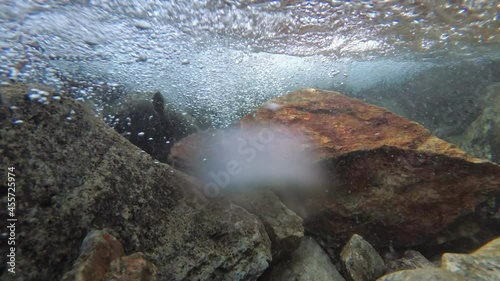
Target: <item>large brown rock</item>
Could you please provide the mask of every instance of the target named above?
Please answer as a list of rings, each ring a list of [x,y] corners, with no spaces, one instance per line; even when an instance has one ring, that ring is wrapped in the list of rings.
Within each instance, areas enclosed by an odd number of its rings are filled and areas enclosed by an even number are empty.
[[[455,146],[431,135],[423,126],[375,106],[332,92],[310,89],[303,89],[272,100],[252,113],[242,118],[240,123],[243,128],[254,126],[267,126],[271,129],[280,126],[303,133],[308,139],[301,148],[312,152],[318,165],[328,170],[329,182],[318,192],[301,193],[295,200],[305,207],[306,227],[317,233],[326,233],[347,238],[353,233],[358,233],[374,245],[387,245],[391,242],[396,246],[409,246],[423,243],[444,229],[460,217],[474,211],[477,206],[500,193],[500,166],[490,162],[470,157]]]
[[[158,280],[255,280],[267,268],[271,258],[270,242],[263,225],[257,217],[238,206],[222,200],[214,200],[209,204],[204,204],[190,191],[197,185],[193,179],[165,164],[157,163],[148,155],[122,137],[101,120],[83,103],[46,91],[36,90],[20,84],[0,87],[0,175],[7,175],[6,167],[15,167],[16,185],[16,216],[18,220],[16,227],[16,274],[1,273],[0,280],[59,280],[65,272],[70,271],[79,254],[80,243],[91,229],[107,229],[121,242],[126,253],[143,252],[147,260],[157,265]],[[2,207],[7,205],[7,196],[3,192],[1,199]],[[0,214],[2,220],[6,221],[6,209],[2,208]],[[7,244],[2,242],[0,252],[5,253]]]
[[[354,232],[359,234],[376,247],[392,243],[394,247],[421,245],[430,240],[437,244],[436,235],[443,232],[460,218],[475,212],[478,207],[487,208],[488,217],[496,207],[484,203],[500,194],[500,167],[488,161],[471,157],[454,145],[431,135],[427,129],[416,123],[376,106],[332,92],[310,89],[303,89],[272,100],[252,113],[242,118],[239,124],[243,131],[257,127],[263,127],[279,135],[285,131],[305,135],[305,141],[294,149],[310,153],[316,166],[326,171],[327,181],[318,188],[296,189],[285,189],[277,194],[286,204],[305,219],[306,228],[315,233],[324,233],[337,238],[342,245]],[[173,146],[171,156],[176,166],[190,173],[199,169],[200,164],[213,153],[211,144],[214,139],[225,139],[225,129],[191,135]]]

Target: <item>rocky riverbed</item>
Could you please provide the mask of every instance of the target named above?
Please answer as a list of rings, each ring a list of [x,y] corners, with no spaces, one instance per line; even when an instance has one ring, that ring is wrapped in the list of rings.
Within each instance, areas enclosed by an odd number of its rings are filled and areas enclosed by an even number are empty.
[[[311,89],[299,90],[270,101],[230,128],[241,132],[245,138],[257,128],[265,128],[274,135],[286,136],[276,145],[268,141],[270,156],[279,148],[294,144],[294,162],[304,153],[310,156],[305,163],[321,173],[321,181],[299,182],[267,180],[242,184],[235,191],[209,196],[205,195],[206,177],[195,171],[205,171],[203,159],[219,146],[206,145],[225,140],[227,129],[196,133],[177,142],[170,152],[171,165],[159,161],[132,143],[96,116],[88,105],[39,85],[11,84],[0,87],[0,162],[3,176],[7,174],[7,166],[16,168],[16,213],[17,217],[15,275],[3,267],[1,280],[348,280],[494,280],[500,276],[499,259],[499,224],[500,165],[468,155],[456,146],[434,136],[422,126],[386,110],[337,93]],[[491,104],[468,130],[471,141],[478,142],[481,136],[475,123],[495,123],[495,105]],[[2,204],[7,204],[7,193],[2,193]],[[7,243],[2,243],[2,253],[8,253]],[[8,214],[2,209],[1,217],[5,222]],[[496,142],[484,137],[493,148]],[[228,166],[230,171],[238,171],[237,166]],[[288,140],[300,135],[300,142]],[[454,253],[446,253],[448,249],[460,249]]]

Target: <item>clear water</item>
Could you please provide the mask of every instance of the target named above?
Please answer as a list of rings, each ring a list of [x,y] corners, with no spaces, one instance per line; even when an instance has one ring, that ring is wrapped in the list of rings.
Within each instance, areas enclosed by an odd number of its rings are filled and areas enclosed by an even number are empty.
[[[0,76],[2,80],[33,81],[60,87],[63,81],[86,81],[69,90],[78,97],[100,101],[104,92],[95,90],[105,84],[129,92],[150,93],[159,89],[175,107],[188,111],[195,117],[209,114],[214,126],[226,126],[268,99],[302,87],[310,87],[339,90],[347,94],[364,98],[372,102],[384,100],[381,104],[397,112],[398,105],[391,106],[386,103],[394,98],[386,96],[379,88],[395,85],[401,88],[385,91],[403,91],[418,74],[437,67],[450,67],[449,80],[460,80],[461,73],[453,74],[453,68],[465,61],[478,67],[498,58],[500,38],[500,1],[483,0],[439,1],[263,1],[259,0],[237,1],[226,0],[190,1],[99,1],[95,0],[85,1],[24,1],[12,0],[0,2]],[[479,76],[475,83],[487,84],[495,78]],[[434,95],[430,92],[405,94],[421,98]],[[431,122],[423,118],[420,122],[433,129]],[[97,103],[97,110],[104,105]]]

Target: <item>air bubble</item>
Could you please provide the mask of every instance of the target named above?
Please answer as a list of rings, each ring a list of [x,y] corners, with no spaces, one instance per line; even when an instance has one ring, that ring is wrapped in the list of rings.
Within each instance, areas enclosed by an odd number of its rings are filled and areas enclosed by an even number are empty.
[[[152,28],[152,24],[146,21],[143,20],[139,20],[134,23],[134,26],[139,29],[150,29]]]

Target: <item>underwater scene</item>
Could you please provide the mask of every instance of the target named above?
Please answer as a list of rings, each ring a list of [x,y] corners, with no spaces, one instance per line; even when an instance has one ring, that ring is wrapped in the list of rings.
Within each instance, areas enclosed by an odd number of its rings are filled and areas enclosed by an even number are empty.
[[[0,13],[0,280],[30,281],[234,281],[491,281],[500,280],[500,0],[273,0],[1,0]]]

